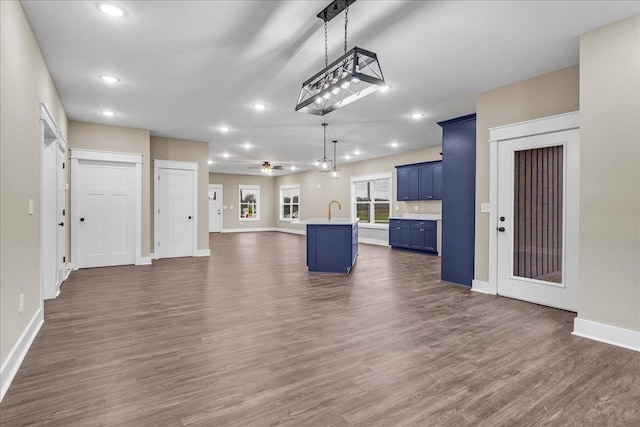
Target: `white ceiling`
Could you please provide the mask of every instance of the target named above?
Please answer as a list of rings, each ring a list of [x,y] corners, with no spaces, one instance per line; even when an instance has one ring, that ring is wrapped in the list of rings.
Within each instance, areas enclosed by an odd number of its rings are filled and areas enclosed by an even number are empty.
[[[376,52],[390,91],[377,93],[321,117],[294,112],[302,82],[324,68],[324,35],[321,21],[315,15],[331,1],[112,1],[128,11],[124,18],[111,18],[99,12],[94,1],[21,1],[69,117],[73,120],[149,129],[153,135],[209,142],[212,172],[235,173],[261,173],[247,168],[265,162],[308,170],[322,154],[322,122],[328,122],[328,139],[338,139],[339,164],[347,162],[342,156],[355,150],[363,152],[350,162],[440,144],[440,130],[435,122],[475,112],[476,94],[578,63],[579,35],[583,33],[640,12],[640,1],[357,1],[350,7],[348,44]],[[344,12],[329,23],[329,61],[336,58],[343,52]],[[99,74],[113,74],[122,80],[113,87],[97,79]],[[419,122],[408,118],[413,110],[426,114]],[[267,103],[267,110],[259,112],[250,107],[257,102]],[[110,119],[99,112],[108,108],[119,113]],[[224,135],[217,128],[227,124],[232,130]],[[396,149],[389,147],[394,140],[400,144]],[[252,149],[242,147],[248,141]]]

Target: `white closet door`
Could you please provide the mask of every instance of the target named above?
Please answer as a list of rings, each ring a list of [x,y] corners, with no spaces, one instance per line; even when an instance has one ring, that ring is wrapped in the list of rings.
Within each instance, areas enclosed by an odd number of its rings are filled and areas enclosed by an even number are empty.
[[[135,165],[127,163],[105,162],[84,160],[79,163],[78,179],[79,193],[77,218],[79,222],[78,227],[79,239],[78,268],[131,264],[135,263]]]
[[[56,173],[56,201],[57,229],[56,242],[57,277],[56,284],[58,290],[66,275],[66,230],[68,226],[66,207],[65,171],[64,167],[65,163],[65,151],[57,143]]]
[[[192,170],[157,168],[157,196],[155,217],[157,234],[156,245],[156,257],[160,258],[190,256],[194,256],[194,241],[195,213],[193,209],[194,193],[194,176],[197,172]]]

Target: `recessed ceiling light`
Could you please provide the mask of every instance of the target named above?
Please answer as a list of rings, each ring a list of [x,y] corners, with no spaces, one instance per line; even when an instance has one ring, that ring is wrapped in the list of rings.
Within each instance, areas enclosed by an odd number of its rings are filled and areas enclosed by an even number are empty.
[[[315,161],[314,164],[314,166],[319,166],[320,162],[319,161]]]
[[[229,158],[230,154],[229,156],[229,153],[226,153],[226,152],[222,154],[223,158]]]
[[[350,160],[351,158],[351,156],[347,154],[347,155],[344,156],[345,161],[346,160]]]
[[[248,150],[251,149],[252,146],[251,145],[249,142],[247,142],[243,145],[244,149]]]
[[[291,165],[290,170],[294,171],[297,170],[297,167],[295,166],[292,166]]]
[[[420,112],[415,112],[411,114],[410,117],[415,120],[420,119],[424,117],[424,114]]]
[[[399,143],[394,141],[395,142],[393,142],[389,145],[393,148],[397,148],[399,145]]]
[[[208,164],[210,165],[214,163],[213,160],[208,160]]]
[[[106,110],[102,110],[99,112],[105,116],[109,117],[113,117],[113,116],[117,115],[117,113],[112,111]]]
[[[219,126],[219,130],[224,133],[226,133],[230,131],[229,127],[225,126],[221,126],[220,128]]]
[[[120,79],[114,76],[106,75],[100,75],[99,78],[103,81],[110,84],[114,84],[119,82],[120,80]]]
[[[360,150],[355,150],[353,154],[357,156],[361,154]]]
[[[126,11],[121,7],[113,3],[105,2],[101,2],[96,5],[98,9],[103,13],[109,16],[114,17],[122,17],[126,15]]]
[[[380,89],[378,89],[382,92],[385,92],[389,90],[392,87],[388,85],[383,85],[385,86],[380,87]]]
[[[265,110],[267,107],[267,105],[263,103],[256,103],[251,106],[256,110],[259,111]]]

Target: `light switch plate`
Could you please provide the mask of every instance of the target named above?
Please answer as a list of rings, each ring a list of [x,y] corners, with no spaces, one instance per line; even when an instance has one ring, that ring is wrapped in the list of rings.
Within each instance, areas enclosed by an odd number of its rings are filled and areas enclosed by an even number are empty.
[[[481,212],[484,213],[489,213],[490,211],[490,204],[488,203],[481,203]]]
[[[29,215],[33,215],[34,213],[34,204],[33,199],[29,199],[28,204],[28,213]]]

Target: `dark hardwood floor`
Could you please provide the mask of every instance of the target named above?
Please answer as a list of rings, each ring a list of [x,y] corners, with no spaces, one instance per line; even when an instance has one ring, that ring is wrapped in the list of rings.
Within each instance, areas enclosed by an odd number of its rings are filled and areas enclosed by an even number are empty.
[[[439,257],[361,244],[358,261],[350,276],[308,275],[305,265],[305,242],[302,236],[267,232],[211,235],[212,258],[161,259],[150,266],[130,266],[79,270],[65,282],[60,297],[45,303],[45,322],[0,408],[1,426],[442,426],[640,426],[640,353],[569,335],[575,314],[505,298],[483,295],[439,281]]]

